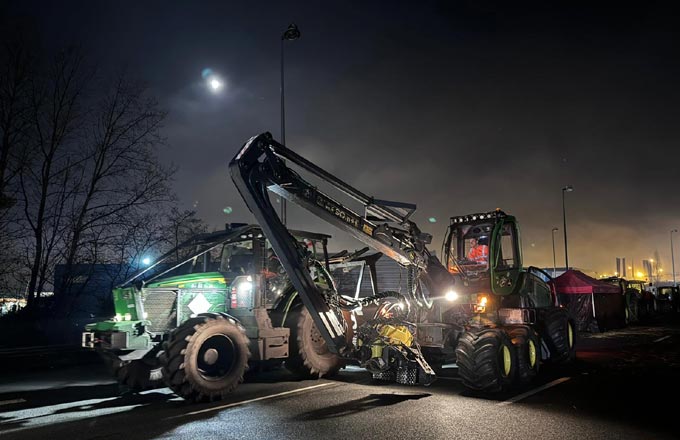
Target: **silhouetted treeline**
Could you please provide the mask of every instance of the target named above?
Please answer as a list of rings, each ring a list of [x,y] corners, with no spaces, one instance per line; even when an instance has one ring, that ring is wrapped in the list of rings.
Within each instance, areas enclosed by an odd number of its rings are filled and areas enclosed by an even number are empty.
[[[0,53],[0,295],[26,295],[29,310],[39,305],[35,295],[45,291],[71,292],[55,300],[57,314],[69,315],[82,292],[68,288],[73,279],[75,266],[80,265],[78,276],[82,282],[82,264],[120,264],[122,268],[135,267],[144,254],[158,255],[186,236],[205,229],[205,225],[191,212],[179,211],[170,183],[176,168],[161,161],[164,141],[160,131],[166,115],[143,82],[121,69],[113,74],[99,72],[83,50],[74,45],[49,55],[19,32],[3,35]],[[56,265],[62,265],[59,280],[54,278]]]

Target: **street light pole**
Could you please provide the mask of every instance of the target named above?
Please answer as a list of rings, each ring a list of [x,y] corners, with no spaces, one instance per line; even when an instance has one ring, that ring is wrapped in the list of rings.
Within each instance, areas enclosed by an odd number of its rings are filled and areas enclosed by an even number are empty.
[[[673,286],[676,287],[677,286],[676,281],[675,273],[674,256],[673,235],[674,232],[677,233],[679,229],[674,229],[670,231],[670,238],[671,250],[672,264],[673,282]]]
[[[563,216],[563,229],[564,233],[565,251],[565,269],[569,271],[568,254],[568,250],[567,229],[566,220],[565,197],[565,192],[572,192],[573,188],[570,184],[562,188],[562,194]]]
[[[300,38],[300,31],[294,23],[291,23],[281,37],[280,66],[280,82],[281,126],[281,142],[284,146],[286,144],[285,137],[285,110],[284,87],[284,41],[291,41]],[[286,202],[285,198],[281,197],[281,219],[283,224],[286,225],[287,215]]]
[[[551,236],[552,234],[552,240],[553,260],[553,278],[557,277],[556,276],[556,263],[555,242],[555,232],[557,232],[558,228],[553,226]]]

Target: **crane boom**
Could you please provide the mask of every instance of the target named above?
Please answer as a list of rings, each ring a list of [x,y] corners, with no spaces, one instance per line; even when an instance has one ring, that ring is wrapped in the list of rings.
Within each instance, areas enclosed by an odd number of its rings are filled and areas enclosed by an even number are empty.
[[[245,202],[261,226],[305,305],[312,313],[315,323],[332,351],[340,354],[347,346],[340,317],[329,305],[306,269],[305,258],[295,240],[280,220],[266,192],[271,191],[305,209],[415,272],[425,274],[424,280],[430,292],[442,290],[441,286],[453,284],[452,278],[438,260],[431,256],[426,246],[431,240],[431,236],[420,231],[416,224],[409,219],[415,210],[416,205],[378,200],[363,193],[274,140],[270,133],[263,133],[248,140],[229,165],[231,177]],[[311,184],[288,166],[287,162],[292,163],[364,206],[365,216],[357,213]],[[420,289],[415,298],[417,303],[427,303]]]

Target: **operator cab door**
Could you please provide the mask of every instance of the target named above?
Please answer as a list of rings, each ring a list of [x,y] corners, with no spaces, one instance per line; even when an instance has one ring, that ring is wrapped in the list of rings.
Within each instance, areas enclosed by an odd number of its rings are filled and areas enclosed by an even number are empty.
[[[551,307],[554,303],[552,294],[549,286],[541,279],[533,273],[528,272],[524,272],[525,276],[525,282],[522,291],[522,296],[526,298],[526,307],[535,308],[539,309]]]
[[[495,225],[491,246],[490,260],[491,282],[493,292],[498,295],[507,295],[516,290],[519,279],[519,275],[521,270],[521,260],[518,229],[516,223],[512,220],[506,218]]]

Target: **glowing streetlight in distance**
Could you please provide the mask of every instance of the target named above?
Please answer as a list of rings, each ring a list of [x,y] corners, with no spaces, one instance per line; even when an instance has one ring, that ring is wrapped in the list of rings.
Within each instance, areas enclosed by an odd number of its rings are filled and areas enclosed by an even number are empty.
[[[151,261],[151,258],[149,257],[144,257],[142,260],[142,264],[146,266],[150,265]]]

